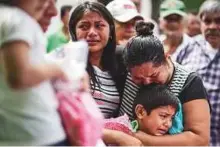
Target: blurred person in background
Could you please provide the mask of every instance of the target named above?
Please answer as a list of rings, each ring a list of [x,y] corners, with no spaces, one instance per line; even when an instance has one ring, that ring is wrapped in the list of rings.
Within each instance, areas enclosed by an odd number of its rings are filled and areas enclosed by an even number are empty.
[[[211,135],[210,146],[220,146],[220,88],[220,32],[220,1],[216,0],[207,0],[201,5],[199,13],[199,17],[201,21],[201,27],[202,35],[195,37],[196,42],[191,46],[181,51],[181,57],[178,62],[187,68],[188,70],[195,71],[202,77],[205,87],[208,93],[208,97],[211,105],[212,110],[211,115]]]
[[[38,21],[38,22],[40,25],[44,33],[45,32],[46,32],[51,23],[51,19],[55,16],[57,16],[58,12],[56,6],[56,4],[57,0],[49,0],[49,4],[45,11],[44,11],[43,15]]]
[[[186,14],[185,9],[186,9],[185,5],[182,1],[178,0],[165,0],[160,6],[160,15],[159,24],[161,31],[162,29],[163,34],[161,37],[161,41],[163,42],[165,51],[166,54],[171,55],[172,60],[175,61],[177,60],[178,56],[180,51],[187,46],[192,41],[191,37],[184,33],[184,29],[186,24]]]
[[[52,51],[52,50],[61,46],[64,44],[68,43],[70,39],[68,24],[69,22],[69,15],[70,11],[72,8],[72,6],[70,5],[64,5],[61,7],[61,11],[60,16],[62,22],[62,26],[58,31],[53,34],[51,34],[48,38],[47,54],[48,53]]]
[[[114,19],[116,36],[116,41],[117,45],[121,45],[124,46],[130,38],[136,35],[135,32],[135,23],[139,20],[143,20],[144,18],[138,12],[136,7],[134,3],[130,0],[113,0],[106,6],[109,11],[112,15]]]
[[[154,30],[154,34],[157,36],[159,36],[159,28],[157,22],[150,18],[145,18],[147,21],[152,22],[155,26]],[[141,4],[142,0],[131,0],[135,5],[137,9],[138,13],[141,13]],[[105,5],[106,6],[107,5],[112,1],[114,0],[99,0],[97,1]],[[123,46],[117,46],[116,50],[120,50],[119,51],[123,49],[124,48],[124,44]]]
[[[60,117],[57,111],[58,103],[50,81],[53,79],[62,79],[66,80],[66,76],[59,66],[48,62],[44,59],[46,44],[46,39],[39,24],[35,21],[39,21],[50,3],[50,0],[11,0],[9,1],[0,1],[1,6],[0,10],[2,15],[0,22],[0,50],[1,59],[0,70],[0,102],[0,121],[1,119],[0,128],[0,139],[1,137],[0,145],[68,145]]]
[[[187,34],[191,37],[197,36],[197,35],[201,34],[201,25],[200,20],[198,16],[197,12],[189,12],[188,11],[187,16],[186,31],[185,29],[186,33]]]
[[[132,0],[132,1],[135,5],[137,9],[137,10],[140,14],[141,10],[141,0]]]
[[[131,0],[135,5],[137,9],[137,10],[140,14],[141,10],[141,0]],[[99,2],[105,5],[105,6],[109,4],[107,3],[109,3],[114,0],[96,0]]]
[[[154,28],[153,33],[154,31],[154,35],[159,37],[159,27],[157,22],[153,19],[149,17],[144,17],[143,10],[141,9],[145,8],[140,5],[145,5],[144,1],[145,2],[146,1],[138,0],[132,0],[132,1],[135,5],[137,9],[137,10],[140,14],[142,10],[142,14],[143,16],[145,21],[153,23],[155,27]]]
[[[108,3],[112,1],[113,0],[97,0],[97,2],[99,2],[106,6]]]

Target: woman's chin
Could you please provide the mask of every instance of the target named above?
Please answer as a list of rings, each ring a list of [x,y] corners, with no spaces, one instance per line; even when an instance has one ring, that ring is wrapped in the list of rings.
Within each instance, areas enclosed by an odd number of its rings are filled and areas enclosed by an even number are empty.
[[[100,47],[96,46],[89,46],[89,52],[94,53],[102,51],[104,49],[100,49]]]

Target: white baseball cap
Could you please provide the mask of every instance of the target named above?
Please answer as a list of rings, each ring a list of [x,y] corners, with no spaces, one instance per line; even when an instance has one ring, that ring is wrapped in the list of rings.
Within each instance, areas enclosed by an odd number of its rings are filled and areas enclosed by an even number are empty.
[[[114,19],[120,22],[125,23],[123,22],[128,22],[130,20],[134,18],[139,18],[143,20],[144,18],[142,17],[140,13],[139,14],[135,5],[132,1],[128,0],[114,0],[110,2],[106,7],[112,15]]]

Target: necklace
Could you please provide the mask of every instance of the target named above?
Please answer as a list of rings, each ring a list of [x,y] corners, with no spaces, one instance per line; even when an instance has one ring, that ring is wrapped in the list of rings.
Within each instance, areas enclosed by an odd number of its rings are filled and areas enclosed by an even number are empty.
[[[174,65],[170,59],[168,61],[168,75],[167,82],[166,82],[167,84],[168,86],[171,81],[174,71]]]

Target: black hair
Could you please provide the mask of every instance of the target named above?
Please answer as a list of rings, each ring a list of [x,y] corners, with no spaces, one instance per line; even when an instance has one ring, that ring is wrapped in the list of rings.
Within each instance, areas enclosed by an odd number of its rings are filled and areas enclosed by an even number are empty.
[[[163,46],[161,42],[158,38],[153,35],[154,24],[150,22],[144,22],[143,20],[136,22],[136,31],[137,35],[134,37],[130,39],[125,48],[124,53],[124,57],[125,63],[129,69],[135,66],[140,65],[147,62],[152,62],[155,64],[154,65],[158,66],[164,63],[165,63],[166,59],[165,57],[164,50]]]
[[[63,5],[61,8],[61,10],[60,15],[61,19],[65,16],[66,12],[70,11],[72,8],[72,6],[70,5]]]
[[[84,14],[84,13],[89,11],[96,12],[100,15],[108,22],[110,29],[110,33],[108,42],[106,46],[103,50],[103,52],[100,63],[104,71],[109,71],[109,72],[115,82],[117,81],[115,79],[116,75],[116,71],[117,71],[115,55],[116,43],[115,28],[114,24],[114,20],[111,14],[110,13],[103,4],[96,2],[84,2],[76,7],[72,13],[70,18],[69,25],[69,29],[72,40],[75,41],[77,40],[76,33],[76,26],[77,24]],[[96,77],[94,69],[88,59],[87,70],[87,71],[89,74],[93,83],[92,85],[91,83],[92,89],[95,89],[96,85],[100,86],[97,78]]]
[[[107,4],[108,6],[108,2],[109,3],[114,0],[96,0],[106,6]]]
[[[0,4],[12,6],[14,1],[15,0],[0,0]]]
[[[180,103],[179,99],[164,85],[155,84],[151,84],[151,85],[141,87],[141,88],[137,96],[134,101],[133,108],[133,114],[135,118],[137,117],[135,111],[135,107],[139,104],[141,104],[143,106],[149,116],[152,111],[153,110],[162,106],[166,106],[170,105],[176,108],[176,112],[177,112],[179,103]]]

